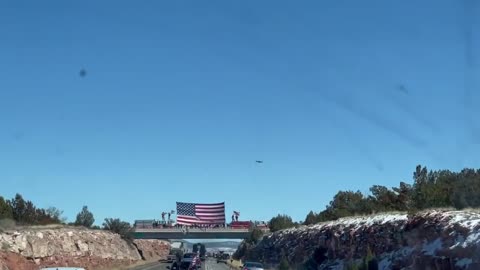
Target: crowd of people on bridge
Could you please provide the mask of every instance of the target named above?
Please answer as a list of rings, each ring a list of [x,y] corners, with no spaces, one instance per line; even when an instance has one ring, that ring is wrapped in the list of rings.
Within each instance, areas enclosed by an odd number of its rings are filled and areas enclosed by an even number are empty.
[[[257,227],[268,227],[267,223],[263,221],[239,221],[240,212],[234,210],[232,217],[232,222],[228,224],[227,223],[219,224],[201,224],[203,223],[196,224],[184,225],[176,223],[172,218],[172,214],[174,214],[173,210],[169,212],[161,212],[161,220],[141,220],[135,221],[135,227],[145,229],[151,228],[158,229],[178,229],[187,232],[189,228],[198,229],[205,231],[222,228],[227,229],[241,229],[250,228],[251,224]]]
[[[150,228],[155,229],[178,229],[183,231],[187,231],[189,229],[199,229],[203,231],[218,229],[232,229],[247,228],[249,227],[243,224],[241,225],[235,225],[235,223],[226,224],[196,224],[186,225],[170,222],[165,222],[154,220],[150,223],[135,223],[135,227],[138,228],[146,229]],[[263,221],[250,221],[249,223],[254,225],[256,227],[266,227],[269,225]]]

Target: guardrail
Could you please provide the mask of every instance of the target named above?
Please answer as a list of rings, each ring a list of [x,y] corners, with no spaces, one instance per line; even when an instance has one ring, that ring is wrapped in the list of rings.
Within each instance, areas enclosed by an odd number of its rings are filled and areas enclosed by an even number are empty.
[[[137,232],[222,232],[226,231],[231,232],[248,232],[249,230],[250,229],[230,228],[163,228],[155,227],[153,228],[135,228],[133,229]],[[262,229],[262,231],[267,232],[269,231],[268,227],[267,229]]]
[[[207,228],[209,229],[195,228],[184,229],[180,228],[135,228],[133,235],[135,239],[245,239],[249,234],[249,229],[242,229],[220,228]],[[269,232],[269,230],[264,230],[265,234]]]

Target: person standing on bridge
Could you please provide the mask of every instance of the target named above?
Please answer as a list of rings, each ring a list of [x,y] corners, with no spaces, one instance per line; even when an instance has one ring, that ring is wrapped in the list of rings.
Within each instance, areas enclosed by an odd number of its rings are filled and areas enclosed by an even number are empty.
[[[162,215],[162,221],[165,222],[165,212],[162,212],[161,217]]]
[[[169,212],[168,215],[168,221],[170,224],[171,218],[171,212]]]

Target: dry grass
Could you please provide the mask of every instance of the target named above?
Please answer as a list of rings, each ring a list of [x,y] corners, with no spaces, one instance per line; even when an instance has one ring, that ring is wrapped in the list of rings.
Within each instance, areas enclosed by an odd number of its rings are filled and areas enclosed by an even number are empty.
[[[69,229],[79,231],[86,231],[95,230],[97,229],[82,227],[84,226],[75,226],[63,224],[59,224],[39,225],[19,225],[15,224],[15,221],[11,220],[0,220],[0,230],[7,231],[34,231],[62,229]]]
[[[14,230],[16,227],[15,221],[10,219],[1,219],[0,222],[0,231],[5,231]]]
[[[1,244],[1,250],[6,251],[8,251],[11,247],[12,246],[8,243],[4,242]]]

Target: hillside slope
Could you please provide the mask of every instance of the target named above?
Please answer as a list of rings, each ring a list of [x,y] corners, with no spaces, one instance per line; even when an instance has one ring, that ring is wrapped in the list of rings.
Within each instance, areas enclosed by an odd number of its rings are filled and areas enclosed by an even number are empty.
[[[476,211],[429,211],[409,216],[405,214],[381,214],[373,216],[345,218],[334,221],[284,230],[265,237],[260,243],[246,251],[246,259],[263,261],[268,264],[278,264],[284,256],[291,266],[302,266],[307,269],[347,269],[347,266],[359,266],[365,257],[370,257],[380,269],[480,269],[480,213]]]
[[[134,244],[129,243],[116,234],[101,230],[91,230],[75,227],[60,227],[58,228],[27,228],[22,230],[10,231],[0,233],[0,270],[32,270],[47,266],[72,266],[85,267],[89,269],[99,269],[111,266],[122,265],[128,265],[142,260],[159,259],[163,258],[168,254],[170,247],[168,242],[157,240],[135,240]]]

